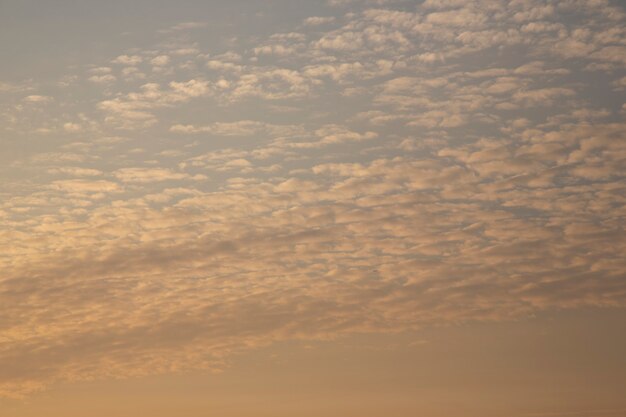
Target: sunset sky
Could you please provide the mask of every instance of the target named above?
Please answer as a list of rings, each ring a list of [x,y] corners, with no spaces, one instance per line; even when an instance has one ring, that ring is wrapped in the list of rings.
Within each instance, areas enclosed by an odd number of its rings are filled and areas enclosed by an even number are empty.
[[[626,417],[626,4],[609,0],[0,0],[0,417]]]

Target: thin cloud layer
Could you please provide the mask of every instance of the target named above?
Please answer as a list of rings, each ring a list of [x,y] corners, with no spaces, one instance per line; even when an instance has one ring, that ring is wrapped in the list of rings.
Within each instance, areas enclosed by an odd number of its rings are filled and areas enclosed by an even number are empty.
[[[229,38],[219,46],[205,47],[207,22],[183,22],[156,32],[154,45],[142,49],[134,45],[54,80],[41,80],[31,88],[0,82],[2,129],[6,145],[11,160],[0,171],[6,179],[0,186],[0,396],[22,397],[56,382],[131,377],[199,369],[220,371],[241,352],[283,340],[332,339],[357,332],[403,332],[427,325],[514,319],[544,310],[626,306],[625,167],[626,150],[623,91],[626,60],[625,9],[610,1],[331,1],[305,19],[298,18],[286,32]]]

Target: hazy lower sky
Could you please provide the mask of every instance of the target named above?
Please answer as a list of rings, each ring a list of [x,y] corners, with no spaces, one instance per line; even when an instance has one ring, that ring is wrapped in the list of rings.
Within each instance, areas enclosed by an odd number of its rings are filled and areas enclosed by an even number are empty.
[[[626,6],[618,0],[138,0],[134,1],[0,0],[0,417],[626,417],[626,120]]]

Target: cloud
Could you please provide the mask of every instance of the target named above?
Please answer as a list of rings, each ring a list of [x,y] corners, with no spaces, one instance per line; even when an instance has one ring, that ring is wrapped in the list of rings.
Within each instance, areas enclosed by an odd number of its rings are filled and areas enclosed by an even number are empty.
[[[109,74],[104,74],[106,75],[95,75],[88,78],[89,81],[96,83],[108,83],[116,81],[117,78],[113,75]]]
[[[52,168],[48,171],[53,174],[62,174],[79,177],[88,177],[99,176],[103,175],[103,172],[99,170],[90,168],[73,167],[64,167]]]
[[[63,129],[67,132],[74,132],[72,133],[80,132],[82,129],[81,125],[80,125],[76,123],[68,122],[67,122],[63,124]]]
[[[207,177],[201,175],[191,176],[187,174],[173,171],[168,169],[158,168],[123,168],[114,172],[113,175],[119,180],[124,183],[144,183],[177,180],[203,180]]]
[[[121,55],[112,60],[112,63],[117,64],[133,66],[140,64],[143,60],[144,59],[140,56],[136,55]]]
[[[200,126],[177,124],[170,127],[170,132],[192,134],[205,133],[222,136],[249,136],[259,134],[264,134],[274,136],[294,135],[303,132],[300,127],[292,125],[276,125],[263,122],[248,120],[233,122],[217,122],[207,126]]]
[[[167,65],[170,61],[170,57],[166,55],[160,55],[150,60],[151,64],[155,65],[156,66],[162,66]]]
[[[33,103],[44,103],[49,102],[53,100],[53,98],[49,96],[35,95],[28,95],[30,96],[26,96],[23,100],[26,102]]]
[[[97,106],[107,114],[107,120],[116,123],[122,127],[129,128],[149,126],[157,122],[152,110],[172,106],[178,103],[183,103],[194,98],[210,95],[212,91],[209,81],[193,79],[185,82],[172,81],[168,84],[169,90],[163,90],[158,83],[147,83],[141,86],[140,91],[112,99],[101,101]]]
[[[104,75],[108,74],[112,72],[112,68],[111,67],[103,66],[99,66],[101,67],[90,68],[88,72],[92,74],[99,75]]]
[[[97,193],[106,192],[114,192],[120,190],[120,186],[116,183],[110,181],[100,180],[95,181],[81,180],[59,180],[57,181],[53,181],[50,186],[52,189],[72,193],[89,193],[93,192]]]
[[[333,16],[328,16],[324,17],[318,16],[315,16],[307,18],[302,22],[307,26],[316,26],[331,23],[335,21],[335,17]]]
[[[178,32],[182,31],[186,31],[195,29],[199,29],[207,26],[207,22],[182,22],[172,26],[166,29],[160,30],[159,33],[169,34]]]
[[[624,30],[622,11],[605,2],[486,1],[428,0],[417,5],[353,0],[331,3],[351,9],[326,9],[332,16],[286,22],[280,33],[223,40],[219,47],[190,33],[84,67],[87,75],[55,91],[56,80],[31,91],[0,83],[10,105],[0,110],[7,149],[6,179],[0,187],[0,271],[0,370],[0,396],[23,396],[58,382],[131,377],[202,369],[221,370],[241,352],[280,341],[332,339],[355,333],[404,332],[425,326],[517,319],[550,310],[625,307],[624,166],[626,160],[624,106],[616,97],[624,87],[621,41]],[[37,128],[51,133],[39,147],[20,146]],[[103,89],[89,83],[102,77],[117,77]],[[202,26],[195,23],[176,25],[166,35]],[[142,72],[144,62],[168,70]]]
[[[548,105],[553,102],[553,98],[572,96],[576,94],[572,89],[557,87],[549,88],[516,92],[513,96],[513,100],[525,103],[527,105]]]

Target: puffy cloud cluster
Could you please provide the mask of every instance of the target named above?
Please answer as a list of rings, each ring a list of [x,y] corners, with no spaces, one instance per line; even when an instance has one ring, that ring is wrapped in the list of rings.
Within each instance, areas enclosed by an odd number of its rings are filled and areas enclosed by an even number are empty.
[[[17,158],[2,169],[12,174],[0,188],[0,311],[0,396],[22,396],[60,380],[119,378],[196,369],[221,369],[238,352],[281,340],[334,338],[354,332],[400,332],[430,324],[516,318],[546,309],[626,306],[626,240],[624,230],[626,144],[623,99],[624,10],[607,1],[476,1],[428,0],[414,6],[401,2],[331,1],[329,14],[347,4],[355,10],[343,16],[315,17],[293,23],[295,32],[281,33],[217,54],[196,54],[199,45],[119,55],[110,66],[90,65],[81,85],[102,86],[101,95],[88,100],[72,115],[68,96],[6,88],[19,99],[5,115],[7,132],[30,132],[44,111],[50,112],[40,128],[63,133],[65,140],[55,148]],[[166,35],[204,27],[199,23],[186,23],[162,32]],[[143,73],[146,62],[160,70]]]

